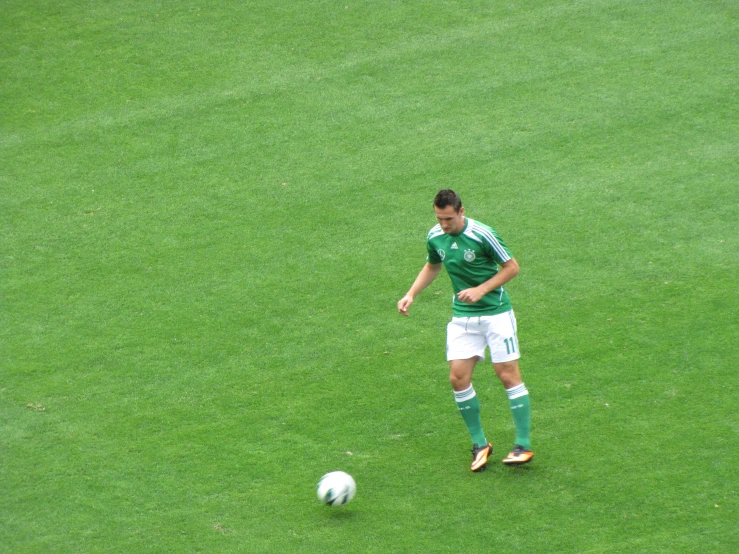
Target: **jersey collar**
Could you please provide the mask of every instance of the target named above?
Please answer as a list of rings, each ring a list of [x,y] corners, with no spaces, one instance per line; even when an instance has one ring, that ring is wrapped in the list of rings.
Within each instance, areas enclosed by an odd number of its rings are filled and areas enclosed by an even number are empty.
[[[450,236],[457,236],[462,235],[466,231],[470,224],[470,219],[466,217],[465,218],[465,224],[461,231],[460,232],[455,234],[453,233],[449,233]]]

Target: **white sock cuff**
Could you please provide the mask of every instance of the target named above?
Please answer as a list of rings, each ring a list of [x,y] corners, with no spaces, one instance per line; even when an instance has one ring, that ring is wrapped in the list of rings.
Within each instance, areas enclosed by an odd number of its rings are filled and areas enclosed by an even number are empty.
[[[521,384],[506,390],[509,399],[512,400],[529,394],[527,389],[524,383]]]
[[[475,397],[476,393],[472,385],[471,384],[468,388],[462,391],[454,391],[455,401],[458,403],[468,401]]]

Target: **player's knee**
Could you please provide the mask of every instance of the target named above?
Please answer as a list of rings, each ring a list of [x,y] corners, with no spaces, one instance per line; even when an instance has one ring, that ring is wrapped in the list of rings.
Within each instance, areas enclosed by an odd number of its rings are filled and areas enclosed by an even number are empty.
[[[470,382],[470,378],[466,375],[458,374],[454,372],[450,372],[449,379],[453,390],[457,391],[464,390],[469,387]]]
[[[507,363],[495,364],[496,373],[503,385],[507,388],[521,384],[521,377],[517,362],[509,362]]]

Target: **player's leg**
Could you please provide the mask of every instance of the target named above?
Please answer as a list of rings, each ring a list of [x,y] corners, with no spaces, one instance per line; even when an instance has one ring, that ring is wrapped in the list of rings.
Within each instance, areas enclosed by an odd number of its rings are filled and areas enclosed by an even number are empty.
[[[516,435],[514,445],[521,446],[524,450],[531,451],[530,433],[531,425],[531,411],[529,395],[527,388],[521,379],[517,360],[515,361],[499,363],[494,364],[496,373],[505,387],[516,431]]]
[[[488,442],[482,429],[480,403],[475,391],[471,383],[471,379],[474,368],[479,358],[476,356],[467,360],[449,360],[450,372],[450,381],[454,391],[455,401],[458,408],[472,439],[473,445],[472,451],[473,459],[471,467],[471,471],[481,471],[486,468],[488,458],[492,453],[492,445]]]
[[[474,357],[466,359],[459,359],[449,360],[450,373],[449,377],[452,387],[455,392],[463,392],[471,386],[471,380],[475,366],[479,359],[476,355]]]
[[[519,367],[518,360],[511,360],[513,361],[501,362],[493,362],[496,374],[505,388],[506,390],[517,386],[521,384],[522,380]]]
[[[488,319],[487,337],[495,371],[506,390],[516,431],[513,450],[502,462],[511,465],[516,465],[529,462],[533,456],[530,437],[531,423],[531,410],[529,394],[525,385],[522,381],[518,360],[520,356],[517,337],[515,317],[512,312],[504,314],[499,314]]]
[[[449,361],[450,371],[450,380],[454,394],[456,404],[470,434],[473,444],[480,446],[488,444],[482,428],[480,413],[480,403],[475,391],[471,383],[471,379],[474,368],[479,358],[475,357],[469,359]]]
[[[484,338],[476,327],[470,327],[468,318],[458,318],[462,321],[455,319],[448,325],[447,342],[447,354],[450,370],[449,375],[457,406],[470,434],[473,444],[473,462],[471,467],[472,471],[480,471],[485,468],[488,456],[492,453],[492,446],[486,439],[482,427],[480,415],[480,403],[471,382],[475,364],[483,357],[485,345]]]

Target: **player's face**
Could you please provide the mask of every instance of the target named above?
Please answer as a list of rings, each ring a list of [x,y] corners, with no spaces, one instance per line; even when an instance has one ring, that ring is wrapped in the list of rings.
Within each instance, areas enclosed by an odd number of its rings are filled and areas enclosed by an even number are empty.
[[[459,234],[464,228],[465,223],[464,212],[464,207],[460,208],[459,212],[456,212],[453,206],[447,206],[444,208],[440,208],[434,205],[435,215],[444,233],[451,234]]]

